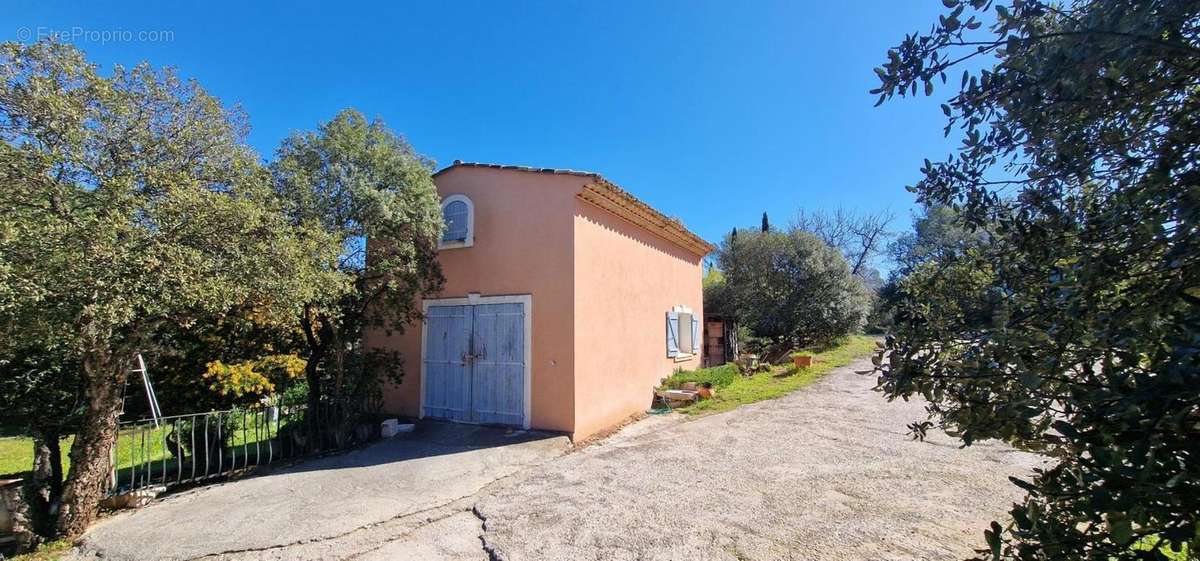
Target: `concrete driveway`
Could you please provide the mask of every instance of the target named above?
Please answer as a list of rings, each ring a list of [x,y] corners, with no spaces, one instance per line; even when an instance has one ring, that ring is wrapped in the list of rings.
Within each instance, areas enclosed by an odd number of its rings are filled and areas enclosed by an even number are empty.
[[[568,451],[567,437],[527,431],[508,434],[500,429],[442,423],[423,423],[412,436],[380,442],[360,450],[307,462],[268,474],[177,494],[137,511],[107,519],[87,533],[78,556],[118,560],[153,559],[249,558],[260,559],[298,558],[323,559],[334,553],[370,550],[408,528],[418,528],[434,517],[470,511],[455,504],[498,480]],[[479,552],[478,531],[468,534],[470,547]],[[479,520],[468,515],[476,527]]]
[[[349,560],[666,560],[671,559],[760,560],[963,559],[984,544],[982,530],[1021,495],[1006,477],[1028,474],[1042,459],[997,443],[981,443],[964,450],[943,434],[919,443],[908,438],[905,425],[924,416],[921,403],[889,403],[871,390],[875,378],[854,373],[870,366],[864,361],[833,372],[820,382],[790,396],[695,420],[675,415],[649,418],[596,445],[556,458],[566,445],[561,437],[475,449],[454,443],[451,429],[424,452],[407,452],[400,441],[270,475],[182,495],[104,524],[87,535],[87,552],[110,559]]]

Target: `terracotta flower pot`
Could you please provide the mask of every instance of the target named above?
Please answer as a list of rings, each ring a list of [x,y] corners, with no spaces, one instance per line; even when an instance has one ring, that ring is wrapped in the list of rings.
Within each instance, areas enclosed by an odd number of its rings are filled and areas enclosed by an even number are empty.
[[[793,362],[797,368],[801,368],[808,367],[812,365],[814,361],[814,357],[811,355],[806,355],[801,354],[793,356]]]

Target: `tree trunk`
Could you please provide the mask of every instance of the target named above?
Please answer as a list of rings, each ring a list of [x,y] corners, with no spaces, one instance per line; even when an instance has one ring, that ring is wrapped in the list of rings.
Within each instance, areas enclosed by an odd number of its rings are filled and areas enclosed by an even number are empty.
[[[34,427],[31,431],[33,450],[33,458],[31,474],[31,479],[44,485],[48,488],[52,477],[51,456],[51,451],[48,445],[48,438],[44,431]]]
[[[49,464],[49,472],[48,487],[49,495],[48,499],[51,506],[52,513],[57,509],[63,490],[63,470],[61,444],[61,434],[56,430],[48,430],[44,432],[45,438],[45,444],[48,454],[46,459]]]
[[[314,350],[309,352],[309,357],[305,367],[305,374],[308,387],[308,410],[315,413],[320,404],[321,398],[321,392],[320,379],[318,369],[321,358],[320,354],[324,354],[319,350]]]
[[[87,406],[70,453],[72,464],[63,492],[61,509],[58,520],[58,532],[62,538],[73,539],[81,535],[95,519],[100,503],[107,491],[111,475],[111,453],[116,440],[122,388],[127,376],[123,361],[104,360],[96,361],[85,360],[86,395]]]
[[[334,363],[335,373],[333,401],[340,404],[344,396],[343,388],[345,376],[345,348],[338,330],[333,330],[331,334],[334,347]]]
[[[320,403],[321,389],[319,374],[319,366],[324,357],[327,340],[317,335],[318,327],[313,325],[313,318],[316,314],[311,305],[306,307],[300,319],[300,324],[308,349],[307,359],[305,367],[305,375],[308,386],[308,394],[307,399],[308,409],[314,416]]]
[[[42,430],[35,428],[31,430],[33,441],[33,459],[31,475],[24,488],[24,497],[27,507],[27,528],[39,537],[51,537],[54,526],[51,510],[51,481],[53,477],[51,463],[52,454],[48,443],[49,439]]]
[[[31,476],[25,487],[24,494],[28,508],[29,528],[39,536],[45,538],[53,537],[56,522],[55,518],[61,499],[63,479],[60,439],[61,435],[57,428],[47,428],[33,427],[32,432],[34,452]]]

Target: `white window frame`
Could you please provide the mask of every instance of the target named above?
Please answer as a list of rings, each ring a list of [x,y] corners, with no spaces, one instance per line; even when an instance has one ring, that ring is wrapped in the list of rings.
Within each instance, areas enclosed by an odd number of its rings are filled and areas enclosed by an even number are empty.
[[[698,353],[694,350],[684,351],[681,347],[673,358],[675,362],[685,362],[693,359]],[[685,305],[676,305],[671,308],[670,312],[675,313],[684,313],[691,314],[694,319],[696,314],[691,308]],[[681,331],[684,327],[677,323],[676,328]],[[693,340],[693,349],[700,344]],[[692,327],[688,324],[687,329],[691,332]]]
[[[447,206],[454,202],[464,202],[467,208],[467,232],[465,240],[459,241],[444,241],[439,238],[438,250],[448,249],[472,247],[474,239],[474,222],[475,212],[473,203],[470,198],[462,194],[454,194],[445,198],[441,204],[441,211],[444,215]]]

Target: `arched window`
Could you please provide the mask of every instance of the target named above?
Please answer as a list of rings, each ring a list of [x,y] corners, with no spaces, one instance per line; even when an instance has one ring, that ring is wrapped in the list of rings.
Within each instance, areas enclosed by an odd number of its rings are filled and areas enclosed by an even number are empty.
[[[469,198],[463,195],[451,195],[442,202],[442,211],[445,228],[441,241],[440,248],[469,247],[473,245],[473,205]]]

